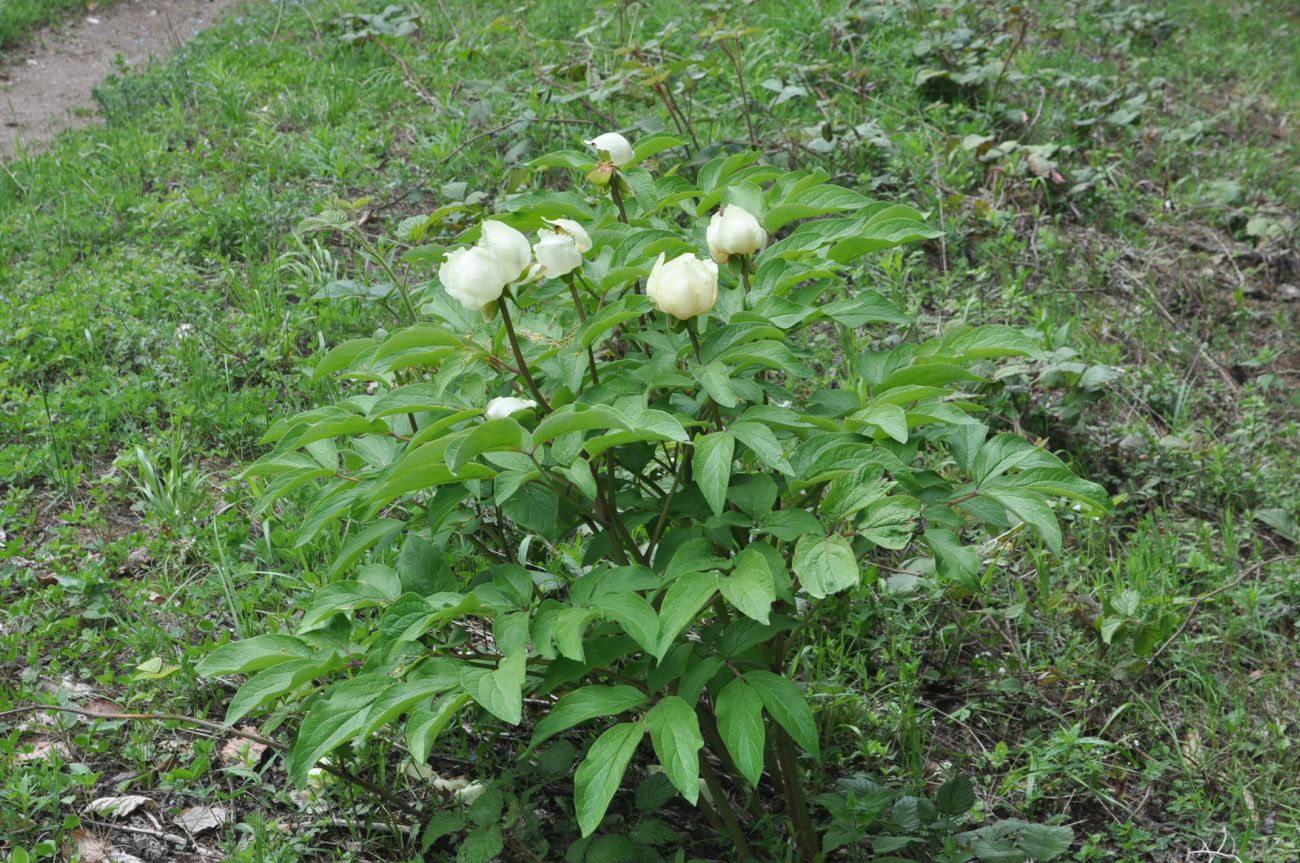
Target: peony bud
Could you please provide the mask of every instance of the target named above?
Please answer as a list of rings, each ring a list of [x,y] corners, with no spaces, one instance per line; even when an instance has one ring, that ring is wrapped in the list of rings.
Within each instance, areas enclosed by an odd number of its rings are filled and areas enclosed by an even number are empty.
[[[601,135],[587,142],[587,144],[597,150],[607,152],[611,162],[617,167],[623,167],[634,159],[635,155],[632,146],[625,137],[617,133],[609,132]]]
[[[439,271],[439,278],[450,296],[458,300],[467,309],[482,310],[500,298],[506,284],[519,279],[531,263],[531,251],[526,237],[519,231],[499,221],[488,220],[482,224],[480,239],[474,247],[456,250],[448,254]]]
[[[714,262],[702,260],[692,254],[685,254],[665,263],[665,255],[661,252],[651,272],[646,285],[647,294],[654,303],[657,309],[681,320],[689,319],[706,313],[712,309],[717,299],[717,282],[718,268]]]
[[[522,410],[536,407],[537,403],[531,400],[514,397],[496,397],[489,401],[485,410],[485,419],[490,420],[504,419]]]
[[[754,215],[736,205],[727,205],[718,210],[712,217],[706,232],[706,238],[712,257],[719,263],[726,263],[731,255],[749,255],[762,248],[768,238],[766,233]]]
[[[546,220],[549,226],[539,231],[539,242],[533,246],[536,258],[543,271],[545,277],[558,278],[566,275],[582,265],[582,254],[590,249],[592,245],[590,238],[580,224],[567,218],[557,220]]]

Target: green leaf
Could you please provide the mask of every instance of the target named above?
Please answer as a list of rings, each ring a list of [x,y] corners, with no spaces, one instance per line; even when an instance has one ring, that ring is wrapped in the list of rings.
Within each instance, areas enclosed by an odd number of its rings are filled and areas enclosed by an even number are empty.
[[[765,731],[762,715],[762,700],[756,691],[741,678],[736,678],[726,685],[718,695],[715,705],[715,711],[720,735],[737,768],[750,784],[756,786],[763,772],[765,739]]]
[[[956,355],[969,359],[1032,355],[1038,351],[1038,345],[1020,331],[1008,326],[992,324],[969,329],[959,330],[945,334],[942,340],[942,349],[945,354]]]
[[[489,421],[471,427],[467,434],[450,444],[446,451],[446,463],[455,472],[481,454],[491,452],[518,452],[523,448],[524,431],[517,421],[508,417]]]
[[[941,237],[943,232],[930,227],[923,222],[909,218],[896,218],[869,223],[857,235],[838,240],[831,249],[829,255],[830,259],[841,263],[850,261],[869,253],[923,240]]]
[[[661,699],[644,717],[644,724],[650,733],[654,750],[666,774],[687,801],[694,805],[699,797],[699,752],[704,743],[695,712],[686,701],[674,694]]]
[[[789,476],[793,475],[794,471],[774,433],[767,425],[756,422],[737,422],[730,430],[736,438],[753,452],[764,466]]]
[[[501,659],[497,670],[467,667],[462,670],[462,687],[483,708],[506,723],[516,725],[522,720],[522,688],[525,680],[526,656],[521,652]]]
[[[632,294],[602,308],[590,316],[581,328],[579,339],[583,347],[589,347],[596,343],[603,335],[625,321],[635,318],[652,310],[654,305],[642,294]]]
[[[575,774],[575,807],[577,820],[583,837],[589,836],[600,824],[620,784],[645,730],[641,721],[617,724],[603,733],[591,747]]]
[[[720,515],[725,508],[726,494],[731,474],[735,443],[735,436],[731,433],[723,430],[695,438],[692,466],[695,480],[715,515]]]
[[[887,435],[900,443],[906,443],[909,435],[906,411],[902,407],[888,403],[875,403],[864,409],[853,414],[849,419],[856,425],[847,425],[849,429],[855,431],[865,426],[875,426]]]
[[[291,784],[300,785],[305,781],[308,771],[318,763],[321,758],[356,735],[365,723],[368,712],[367,708],[396,683],[392,678],[381,674],[364,674],[340,683],[331,690],[326,698],[318,701],[304,718],[286,759],[286,771]]]
[[[449,689],[458,684],[458,678],[443,675],[438,677],[404,681],[392,686],[371,704],[358,736],[366,737],[422,702]]]
[[[443,460],[447,448],[436,441],[420,447],[409,453],[393,468],[386,482],[367,499],[372,504],[385,503],[410,492],[473,479],[490,479],[496,476],[496,472],[487,466],[475,463],[464,464],[458,472],[453,472]]]
[[[609,594],[601,596],[592,601],[592,607],[598,610],[606,618],[614,621],[648,653],[654,653],[657,648],[658,640],[659,619],[654,609],[646,599],[637,593],[629,591],[623,593]]]
[[[307,659],[293,660],[264,669],[239,688],[228,707],[224,723],[231,725],[272,699],[296,689],[307,682],[335,670],[342,665],[343,659],[338,653],[331,652]]]
[[[806,534],[798,539],[792,563],[794,571],[804,589],[815,598],[820,598],[846,590],[858,584],[860,575],[855,556],[847,540],[837,534],[823,537],[812,534]]]
[[[501,823],[492,823],[475,829],[466,834],[457,847],[456,863],[489,863],[499,857],[505,846]]]
[[[417,764],[424,764],[427,760],[438,735],[444,730],[459,711],[472,700],[468,694],[461,692],[449,694],[440,699],[432,709],[416,709],[408,718],[405,733],[412,760]]]
[[[993,487],[981,491],[981,495],[995,501],[1022,521],[1034,527],[1053,552],[1060,553],[1062,545],[1062,534],[1054,512],[1040,496],[1032,492],[1015,490],[1002,487]]]
[[[1020,829],[1017,845],[1035,861],[1051,861],[1068,851],[1074,840],[1073,830],[1067,826],[1053,826],[1034,824],[1027,824]]]
[[[619,429],[631,430],[631,426],[621,413],[610,407],[603,405],[589,405],[581,408],[577,405],[567,405],[557,409],[540,422],[533,433],[533,439],[536,444],[541,444],[563,434],[579,431]]]
[[[934,802],[936,807],[941,814],[951,817],[956,817],[964,814],[972,809],[976,802],[974,790],[970,781],[966,776],[958,774],[946,781],[937,791]]]
[[[895,550],[903,549],[911,542],[921,510],[920,502],[914,498],[906,496],[890,496],[872,503],[865,509],[858,527],[858,534],[884,548]]]
[[[732,575],[719,579],[719,589],[728,602],[747,616],[763,624],[768,624],[770,609],[776,598],[775,583],[764,555],[751,548],[746,548],[737,555]]]
[[[373,586],[353,581],[340,581],[326,586],[315,594],[299,625],[300,631],[308,631],[316,627],[319,623],[337,614],[374,606],[386,603],[390,599],[383,591]]]
[[[634,158],[628,165],[634,165],[648,158],[668,149],[683,146],[687,141],[677,135],[661,132],[657,132],[639,139],[633,146]]]
[[[212,652],[199,663],[196,669],[201,676],[208,677],[220,675],[247,673],[260,670],[295,659],[305,659],[315,652],[313,648],[301,639],[290,635],[265,634],[227,644]]]
[[[640,706],[646,702],[647,696],[635,687],[624,685],[613,686],[593,685],[580,688],[563,696],[535,726],[527,751],[531,752],[542,743],[555,735],[592,719],[616,715]]]
[[[738,399],[730,384],[729,371],[726,366],[716,360],[696,369],[697,378],[710,397],[720,406],[730,408],[735,407],[738,403]]]
[[[865,197],[848,189],[830,184],[821,184],[805,190],[771,208],[763,219],[763,226],[770,234],[774,234],[787,224],[796,220],[840,211],[857,209],[871,202]]]
[[[700,611],[711,599],[717,587],[718,578],[715,572],[690,572],[679,576],[666,591],[660,608],[658,642],[654,655],[657,659],[662,660],[678,636],[693,622]]]
[[[792,681],[766,670],[754,670],[744,674],[744,679],[757,693],[769,715],[803,748],[816,757],[820,758],[820,752],[817,728],[813,715],[801,691]]]

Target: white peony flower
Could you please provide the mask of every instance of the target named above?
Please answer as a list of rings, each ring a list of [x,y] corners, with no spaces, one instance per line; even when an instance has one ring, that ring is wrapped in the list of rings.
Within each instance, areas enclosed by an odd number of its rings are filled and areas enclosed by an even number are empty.
[[[706,232],[706,238],[712,257],[719,263],[726,263],[731,255],[749,255],[762,248],[767,239],[767,234],[755,216],[740,207],[733,205],[727,205],[718,210],[712,217]]]
[[[531,260],[531,254],[528,240],[524,234],[500,221],[488,220],[482,223],[478,246],[488,251],[501,269],[507,283],[517,280],[528,267]]]
[[[632,146],[624,136],[610,131],[601,135],[587,142],[588,145],[599,151],[607,152],[613,164],[618,167],[622,167],[632,161],[635,156]]]
[[[539,242],[534,245],[534,253],[546,277],[559,278],[571,272],[582,264],[582,255],[572,237],[549,232],[541,232],[542,236]]]
[[[537,261],[541,266],[545,277],[558,278],[566,275],[582,265],[582,254],[591,248],[592,243],[585,230],[576,221],[565,219],[545,221],[551,226],[538,231],[539,241],[533,248]]]
[[[480,246],[475,246],[451,251],[439,269],[439,279],[449,295],[460,302],[465,308],[478,310],[499,299],[508,280],[503,275],[502,271],[489,251]]]
[[[659,310],[682,320],[693,318],[712,310],[717,298],[717,282],[718,268],[714,262],[703,260],[692,254],[685,254],[665,263],[665,255],[661,253],[655,264],[647,281],[647,294]]]
[[[592,240],[580,223],[571,219],[560,218],[553,220],[547,219],[543,220],[554,232],[571,236],[574,240],[580,252],[586,254],[592,247]],[[539,236],[547,231],[539,231]]]
[[[500,221],[489,220],[482,223],[480,239],[475,246],[449,252],[439,271],[439,278],[450,296],[458,300],[467,309],[481,310],[487,305],[499,299],[506,285],[518,279],[528,268],[531,262],[531,252],[526,235]]]
[[[485,419],[494,420],[506,418],[524,409],[536,407],[537,403],[531,400],[514,397],[499,397],[489,400],[485,410]]]

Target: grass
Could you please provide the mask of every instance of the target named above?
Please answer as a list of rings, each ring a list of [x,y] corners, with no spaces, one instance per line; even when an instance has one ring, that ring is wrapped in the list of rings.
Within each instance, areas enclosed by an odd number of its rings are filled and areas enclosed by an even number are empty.
[[[902,789],[926,789],[956,768],[973,777],[983,817],[1063,818],[1075,827],[1074,861],[1185,859],[1208,850],[1264,862],[1300,854],[1300,762],[1291,743],[1300,709],[1295,632],[1300,567],[1291,559],[1300,528],[1297,319],[1297,138],[1299,17],[1283,2],[1132,4],[1036,4],[1025,24],[996,3],[958,3],[945,15],[925,3],[754,3],[726,13],[728,22],[757,28],[740,46],[755,133],[774,159],[827,167],[841,183],[928,209],[947,236],[919,253],[883,255],[862,272],[934,328],[954,319],[1009,322],[1041,333],[1056,355],[1008,377],[990,399],[1011,425],[1043,439],[1125,500],[1113,521],[1075,523],[1061,557],[1022,541],[999,553],[982,596],[959,601],[935,584],[883,577],[846,601],[844,630],[810,633],[798,656],[830,741],[824,783],[862,771]],[[97,93],[107,125],[66,135],[48,152],[0,170],[0,301],[0,711],[38,700],[108,699],[125,710],[221,717],[230,694],[196,678],[193,665],[220,640],[279,628],[328,550],[290,547],[293,515],[254,517],[238,474],[271,420],[334,395],[304,375],[316,351],[384,324],[382,309],[312,296],[336,279],[368,274],[356,250],[293,232],[301,218],[348,201],[382,234],[406,217],[481,191],[489,204],[527,184],[521,162],[609,128],[668,128],[673,122],[644,74],[663,66],[700,143],[748,140],[732,64],[703,36],[712,6],[671,2],[627,6],[546,0],[520,12],[507,3],[409,5],[418,33],[404,38],[346,40],[381,3],[252,5],[163,64],[111,82]],[[140,792],[171,814],[196,803],[225,805],[235,817],[199,842],[236,860],[379,859],[419,856],[402,837],[365,827],[392,816],[341,783],[324,788],[329,817],[302,813],[274,760],[251,769],[222,760],[222,744],[168,723],[51,719],[0,727],[0,853],[51,856],[80,829],[104,831],[85,806],[93,797]],[[442,772],[506,770],[490,744],[461,733],[433,761]],[[575,836],[553,776],[515,777],[552,816],[550,860]],[[673,803],[662,816],[691,841],[687,856],[723,855],[690,810]],[[35,3],[0,5],[0,44],[12,37]],[[418,777],[382,774],[398,795],[426,796]],[[379,747],[354,754],[356,770],[380,770]],[[829,374],[841,360],[830,342],[815,345]]]
[[[19,43],[33,30],[42,26],[54,23],[75,12],[91,10],[108,3],[97,4],[88,0],[3,0],[0,4],[0,48],[9,48]]]

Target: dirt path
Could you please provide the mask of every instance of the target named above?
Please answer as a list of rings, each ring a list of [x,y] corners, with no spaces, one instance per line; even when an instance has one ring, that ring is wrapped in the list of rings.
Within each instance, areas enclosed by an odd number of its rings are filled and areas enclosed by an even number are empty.
[[[153,57],[164,57],[217,19],[238,0],[118,0],[102,12],[96,12],[59,27],[38,31],[26,45],[0,56],[0,159],[12,158],[20,144],[24,151],[39,150],[43,144],[65,129],[86,125],[98,120],[91,94],[92,88],[115,70],[115,60],[119,55],[133,68]]]

